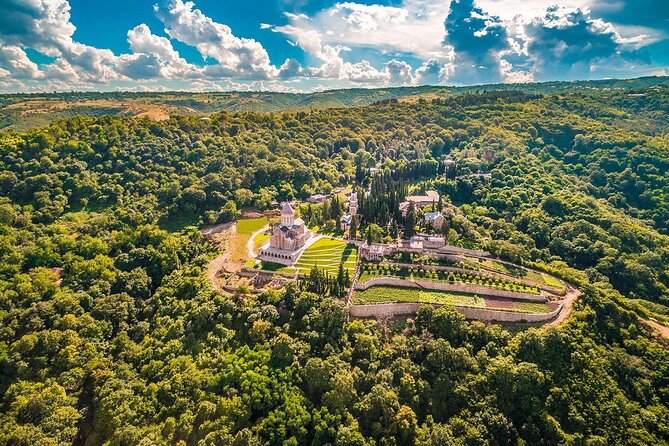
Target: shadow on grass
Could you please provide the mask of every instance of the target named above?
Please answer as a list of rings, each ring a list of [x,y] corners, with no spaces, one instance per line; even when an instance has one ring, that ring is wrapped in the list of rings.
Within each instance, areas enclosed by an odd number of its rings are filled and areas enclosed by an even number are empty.
[[[190,211],[174,216],[164,216],[159,219],[158,224],[159,227],[169,232],[178,232],[189,226],[194,226],[198,227],[200,223],[199,215],[197,215],[194,211]]]
[[[281,264],[272,262],[263,261],[258,265],[253,269],[255,269],[265,271],[279,271],[282,269],[286,268],[286,265]]]

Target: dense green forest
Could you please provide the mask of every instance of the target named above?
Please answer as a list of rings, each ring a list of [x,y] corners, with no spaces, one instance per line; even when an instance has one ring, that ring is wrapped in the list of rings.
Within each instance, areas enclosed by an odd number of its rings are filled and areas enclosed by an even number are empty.
[[[660,83],[591,93],[508,90],[466,93],[413,101],[379,100],[368,106],[268,113],[222,111],[209,117],[175,116],[164,122],[116,117],[75,117],[22,133],[13,130],[0,133],[0,443],[12,445],[155,445],[466,445],[559,444],[584,445],[669,444],[669,349],[638,317],[669,323],[669,87]],[[451,308],[423,308],[414,319],[383,324],[350,320],[341,300],[295,287],[252,295],[241,290],[230,297],[215,290],[203,273],[216,248],[196,228],[219,220],[219,212],[237,208],[269,209],[273,202],[327,192],[356,182],[375,187],[366,208],[368,224],[383,237],[395,229],[371,222],[371,209],[393,200],[368,174],[371,166],[415,189],[435,188],[444,195],[449,242],[488,250],[503,258],[550,271],[576,284],[584,293],[569,321],[558,327],[522,329],[468,322]]]

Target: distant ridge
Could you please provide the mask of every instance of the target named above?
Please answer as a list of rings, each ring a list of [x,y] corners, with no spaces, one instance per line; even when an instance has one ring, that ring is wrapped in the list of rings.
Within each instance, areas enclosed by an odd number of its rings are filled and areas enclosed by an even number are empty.
[[[125,117],[146,117],[157,120],[166,119],[171,115],[194,115],[215,113],[224,110],[232,112],[273,112],[285,110],[307,110],[370,105],[377,102],[394,99],[404,102],[416,102],[421,99],[429,100],[470,93],[490,91],[519,91],[531,94],[548,94],[570,92],[589,94],[600,94],[621,89],[628,90],[639,90],[655,87],[669,88],[669,76],[655,76],[630,79],[612,79],[585,81],[554,81],[537,83],[491,84],[456,87],[452,86],[431,86],[339,89],[308,93],[262,92],[79,92],[53,93],[21,93],[0,95],[0,129],[25,130],[77,115],[92,116],[115,115]]]

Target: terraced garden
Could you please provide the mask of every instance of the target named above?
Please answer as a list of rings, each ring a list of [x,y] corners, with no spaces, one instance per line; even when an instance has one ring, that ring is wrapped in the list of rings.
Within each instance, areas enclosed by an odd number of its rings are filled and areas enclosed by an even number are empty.
[[[332,274],[336,274],[340,263],[344,263],[344,268],[348,269],[350,274],[354,272],[356,264],[356,258],[357,252],[355,246],[344,241],[326,238],[322,238],[312,245],[308,247],[295,264],[293,267],[303,274],[307,274],[314,265],[328,273]]]
[[[263,262],[255,268],[263,270],[295,274],[293,273],[308,274],[315,264],[320,269],[329,274],[333,275],[337,274],[340,263],[343,263],[344,268],[348,269],[351,276],[355,270],[357,250],[354,245],[344,241],[327,238],[321,238],[305,250],[295,264],[291,267],[269,262]]]
[[[373,278],[386,277],[406,279],[417,279],[438,282],[457,283],[481,286],[502,290],[534,294],[540,294],[540,290],[536,287],[524,284],[518,281],[514,281],[489,278],[484,276],[478,275],[474,272],[468,273],[458,273],[423,269],[419,266],[412,268],[405,268],[394,266],[370,264],[365,264],[358,282],[363,283]]]
[[[470,262],[474,264],[482,265],[489,269],[518,278],[532,281],[539,284],[545,284],[549,286],[564,290],[565,289],[564,285],[560,281],[549,275],[538,271],[527,269],[490,259],[479,259],[471,257],[464,257]]]
[[[529,302],[516,302],[507,300],[483,298],[475,295],[451,292],[427,290],[420,290],[407,288],[384,286],[374,286],[364,290],[357,290],[354,295],[353,304],[365,304],[399,302],[409,302],[466,307],[529,313],[548,313],[555,308],[550,304]]]

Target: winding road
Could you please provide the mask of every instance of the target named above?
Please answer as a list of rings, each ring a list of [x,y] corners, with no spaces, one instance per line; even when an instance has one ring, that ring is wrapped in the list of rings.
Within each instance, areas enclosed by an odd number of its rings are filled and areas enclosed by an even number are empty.
[[[254,251],[254,243],[256,236],[264,232],[268,229],[269,229],[269,223],[262,228],[252,233],[248,241],[247,242],[247,248],[248,258],[250,259],[255,257],[256,255]]]
[[[562,309],[556,318],[545,325],[548,326],[556,326],[561,324],[567,320],[571,313],[573,309],[573,305],[575,301],[578,297],[582,295],[582,292],[566,282],[564,282],[567,288],[567,291],[562,301]]]
[[[663,337],[667,339],[669,339],[669,327],[667,327],[654,321],[647,319],[646,319],[639,317],[640,321],[644,324],[652,328]]]

